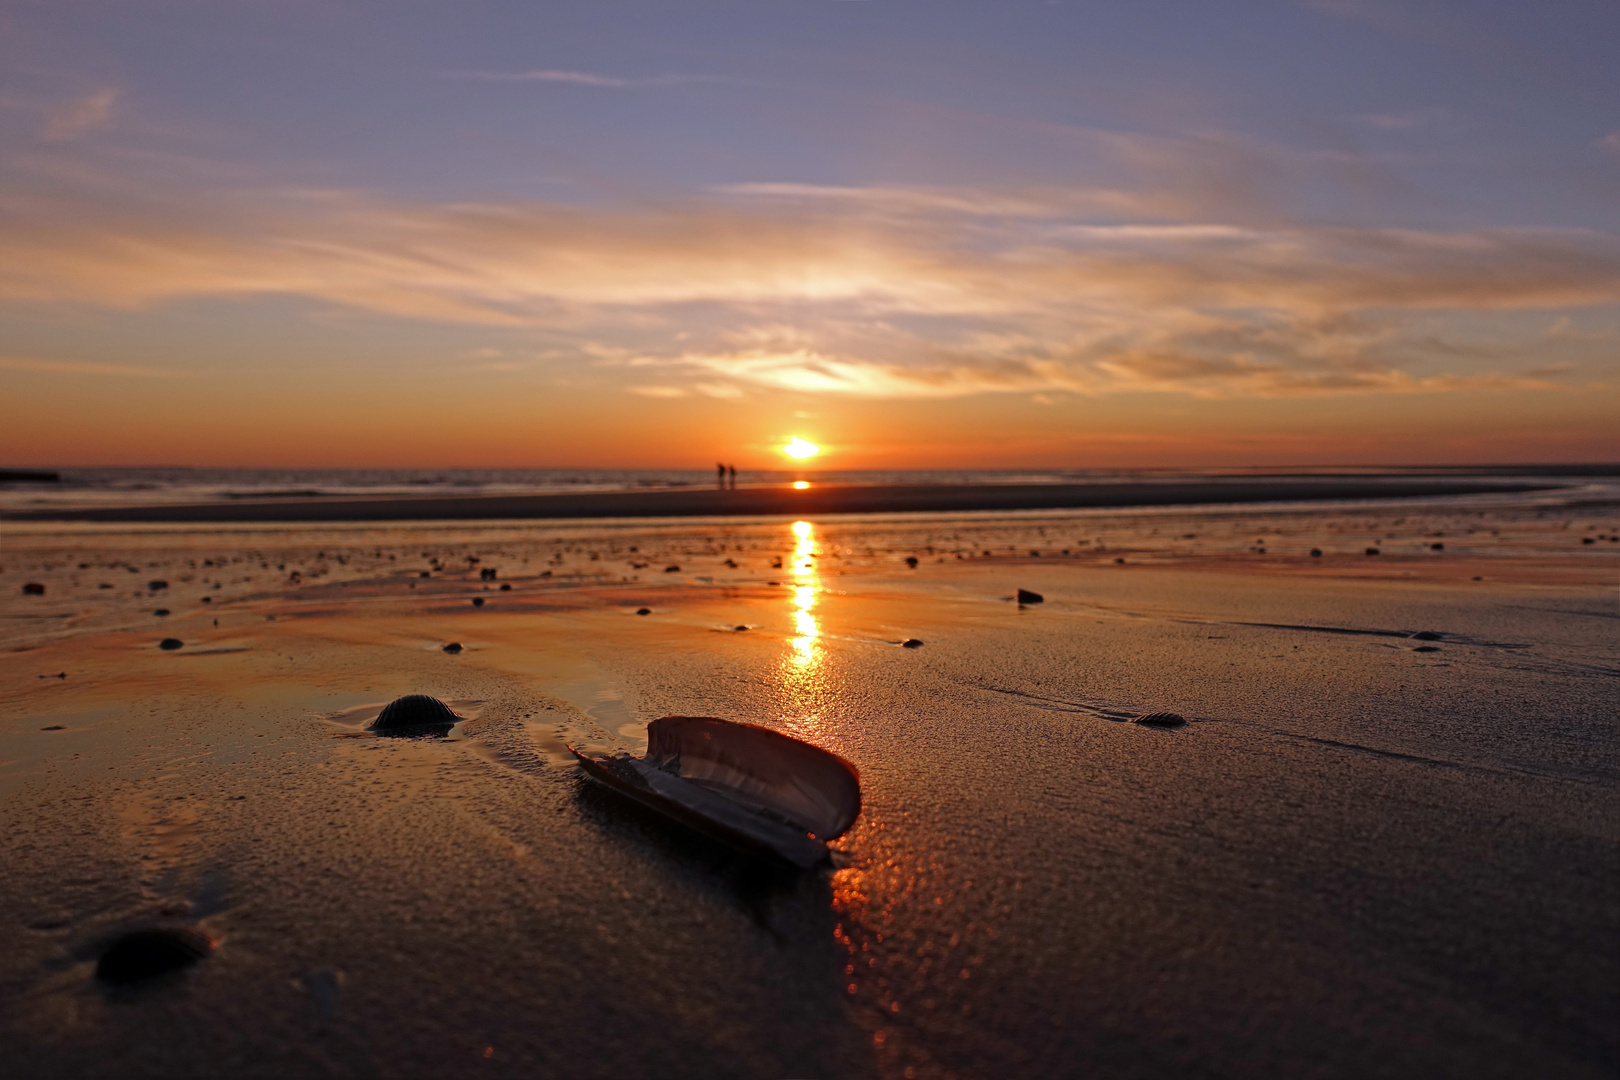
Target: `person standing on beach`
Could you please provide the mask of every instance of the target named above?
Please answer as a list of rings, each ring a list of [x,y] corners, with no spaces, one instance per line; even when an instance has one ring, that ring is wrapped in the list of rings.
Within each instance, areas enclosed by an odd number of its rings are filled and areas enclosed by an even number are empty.
[[[737,470],[734,464],[730,464],[727,468],[729,475],[729,487],[734,491],[736,487]]]
[[[724,490],[726,486],[726,466],[722,463],[717,463],[717,488]]]

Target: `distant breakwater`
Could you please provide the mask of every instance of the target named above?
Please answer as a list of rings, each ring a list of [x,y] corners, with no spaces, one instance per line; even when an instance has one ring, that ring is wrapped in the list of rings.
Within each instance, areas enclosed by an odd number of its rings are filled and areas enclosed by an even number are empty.
[[[4,515],[9,521],[60,521],[144,523],[354,522],[542,519],[797,516],[922,512],[983,512],[1436,497],[1552,490],[1564,485],[1543,482],[1371,477],[1313,477],[1190,481],[1051,484],[930,484],[884,485],[830,484],[798,489],[785,485],[736,488],[477,496],[284,498],[176,505],[134,505],[16,511]]]

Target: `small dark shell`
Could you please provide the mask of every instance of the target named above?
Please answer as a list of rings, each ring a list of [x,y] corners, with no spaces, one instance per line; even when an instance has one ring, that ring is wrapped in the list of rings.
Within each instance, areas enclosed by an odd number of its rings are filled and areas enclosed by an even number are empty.
[[[1176,727],[1183,726],[1187,721],[1181,715],[1171,712],[1155,712],[1136,717],[1133,723],[1159,727]]]
[[[1321,557],[1322,553],[1321,549],[1317,548],[1312,548],[1309,553],[1311,557]]]
[[[1380,549],[1376,547],[1369,547],[1365,549],[1365,554],[1368,556],[1376,556],[1380,554]]]
[[[511,587],[510,583],[502,583],[499,587],[499,591],[510,592],[512,587]]]
[[[45,584],[36,582],[29,582],[22,585],[22,591],[24,595],[44,595],[45,591]]]
[[[155,617],[167,617],[170,613],[169,609],[165,608],[156,608],[153,613]]]
[[[157,580],[155,579],[148,582],[148,589],[152,591],[162,590],[168,588],[168,582],[164,580]]]
[[[664,572],[669,573],[680,572],[680,566],[672,564],[666,567]]]
[[[207,935],[189,928],[162,928],[131,931],[121,936],[101,955],[96,968],[96,977],[111,984],[130,984],[184,968],[209,955],[215,945]]]
[[[392,731],[446,729],[461,719],[441,701],[428,695],[408,695],[396,699],[384,708],[376,720],[369,726],[371,730]]]
[[[1044,598],[1041,594],[1031,591],[1023,589],[1018,589],[1016,595],[1016,600],[1018,604],[1023,605],[1044,603]]]
[[[162,639],[159,644],[159,648],[166,651],[170,651],[177,650],[183,647],[184,643],[179,638],[171,638]]]
[[[739,624],[734,626],[734,631],[739,632],[744,632],[750,628],[746,625]]]
[[[441,647],[443,652],[450,654],[458,654],[463,651],[463,646],[458,642],[450,642]]]
[[[637,609],[636,614],[640,616],[651,615],[651,609],[649,608],[644,607]]]
[[[902,647],[910,649],[914,649],[923,646],[924,642],[919,639],[909,638],[901,642]]]

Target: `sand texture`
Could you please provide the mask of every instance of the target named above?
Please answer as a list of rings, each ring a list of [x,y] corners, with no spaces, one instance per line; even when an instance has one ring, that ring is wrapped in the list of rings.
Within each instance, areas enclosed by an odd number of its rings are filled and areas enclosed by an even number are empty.
[[[1529,509],[1186,511],[1171,514],[716,523],[34,530],[8,534],[0,571],[5,663],[0,669],[0,883],[7,948],[0,952],[0,1073],[8,1077],[349,1075],[631,1077],[1615,1076],[1620,1045],[1620,664],[1617,659],[1615,506],[1556,513]],[[764,723],[832,750],[860,768],[864,809],[824,870],[801,873],[740,857],[583,779],[563,745],[641,753],[646,721],[669,713]],[[93,977],[97,956],[120,931],[157,925],[199,929],[217,944],[207,959],[157,980],[111,987]],[[384,703],[404,693],[435,694],[466,718],[445,738],[385,739],[365,730]],[[1165,710],[1188,719],[1177,729],[1129,722]]]

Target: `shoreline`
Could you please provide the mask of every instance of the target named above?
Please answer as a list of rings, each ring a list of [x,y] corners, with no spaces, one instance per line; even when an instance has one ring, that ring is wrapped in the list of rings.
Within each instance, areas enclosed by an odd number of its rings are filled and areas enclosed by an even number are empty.
[[[1472,482],[1457,480],[1358,477],[1149,483],[820,485],[801,490],[785,485],[727,490],[710,489],[511,495],[244,500],[221,503],[53,508],[9,512],[3,519],[15,522],[171,523],[449,521],[523,519],[658,518],[1117,508],[1434,497],[1550,491],[1569,486],[1545,482]]]

